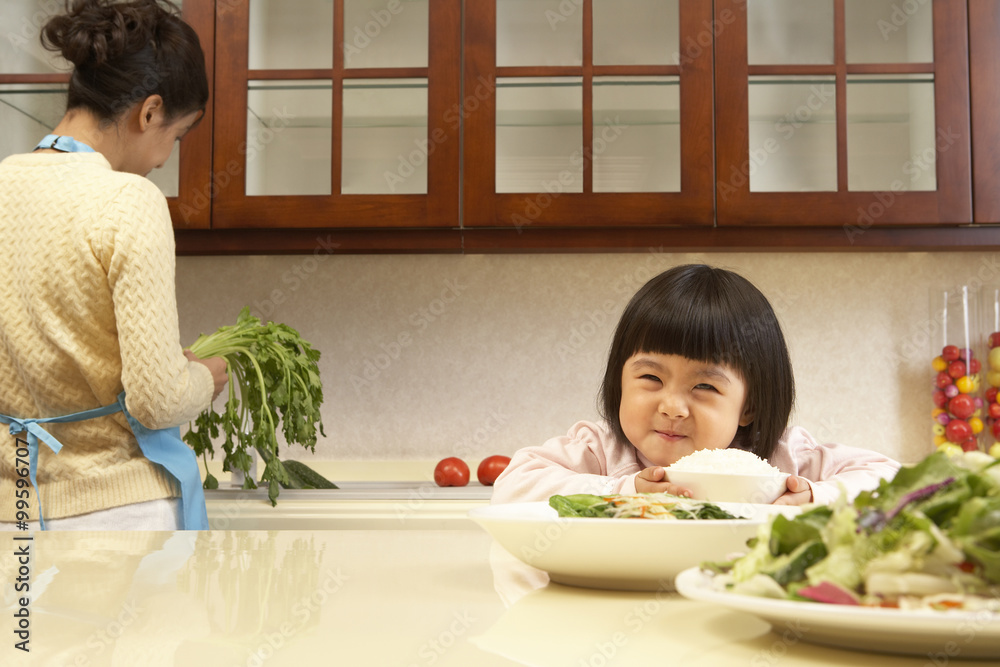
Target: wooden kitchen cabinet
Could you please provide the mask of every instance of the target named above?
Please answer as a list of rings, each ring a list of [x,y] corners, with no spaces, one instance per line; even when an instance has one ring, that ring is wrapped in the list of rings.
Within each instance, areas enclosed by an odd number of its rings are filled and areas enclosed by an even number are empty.
[[[0,25],[5,26],[6,37],[0,43],[0,125],[5,129],[0,135],[0,159],[14,153],[27,152],[60,121],[65,111],[65,97],[71,66],[59,56],[44,49],[39,40],[40,31],[49,17],[65,8],[63,3],[49,0],[5,0],[0,5]],[[207,229],[211,220],[211,202],[209,188],[211,168],[211,145],[213,126],[211,102],[200,123],[183,140],[163,168],[153,171],[148,177],[158,185],[167,197],[175,227],[179,229]],[[214,11],[211,3],[203,0],[176,0],[184,18],[198,33],[208,64],[214,62]],[[210,88],[212,84],[212,69],[210,65],[208,71]]]
[[[997,64],[1000,60],[1000,4],[994,0],[969,0],[971,104],[971,117],[973,136],[973,203],[974,219],[976,223],[1000,223],[1000,188],[997,184],[997,178],[1000,173],[1000,115],[997,111],[1000,107],[1000,82],[997,75]]]
[[[490,0],[466,3],[465,91],[473,91],[464,114],[463,224],[469,228],[498,227],[523,231],[548,227],[603,228],[675,225],[709,226],[713,225],[712,80],[711,33],[690,57],[677,56],[712,20],[712,0]]]
[[[856,238],[871,228],[892,225],[963,224],[972,222],[968,17],[966,3],[960,0],[717,0],[715,4],[716,40],[716,196],[718,225],[837,225]]]
[[[459,100],[461,61],[461,0],[244,0],[216,2],[216,110],[212,225],[215,230],[331,229],[346,230],[452,228],[459,226]],[[444,244],[459,248],[459,235],[453,231]]]
[[[202,37],[214,81],[211,107],[164,172],[180,254],[299,252],[456,252],[666,249],[952,249],[1000,246],[1000,190],[992,184],[1000,165],[1000,126],[995,113],[1000,87],[993,70],[1000,42],[1000,12],[991,0],[309,0],[185,0],[182,11]],[[19,116],[57,117],[52,104],[66,75],[45,68],[0,75],[0,118],[9,128],[10,101],[19,94]],[[11,0],[29,18],[44,0]]]
[[[969,248],[1000,244],[996,228],[964,226],[973,222],[972,130],[970,126],[969,24],[984,56],[974,67],[973,120],[978,121],[976,206],[992,202],[994,211],[975,218],[977,222],[997,222],[1000,197],[987,185],[997,170],[996,79],[997,10],[987,0],[668,0],[496,0],[466,4],[466,91],[492,83],[495,92],[468,113],[464,133],[463,215],[466,250],[682,248],[735,249],[838,248]],[[621,119],[618,143],[601,141],[610,117]],[[671,89],[677,98],[631,92],[638,82],[648,90]],[[983,24],[968,19],[969,3],[983,16]]]

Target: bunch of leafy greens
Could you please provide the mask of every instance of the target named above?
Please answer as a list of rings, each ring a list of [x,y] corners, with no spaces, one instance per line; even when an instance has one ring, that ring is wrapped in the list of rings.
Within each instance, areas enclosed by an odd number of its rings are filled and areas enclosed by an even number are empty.
[[[696,519],[738,519],[715,504],[662,493],[628,495],[623,494],[602,496],[587,494],[578,494],[566,496],[557,495],[550,497],[549,504],[562,517],[634,518],[691,520]]]
[[[189,349],[200,358],[223,357],[228,361],[228,399],[221,414],[210,407],[196,418],[184,438],[199,456],[214,455],[213,439],[223,435],[223,469],[227,471],[241,470],[244,474],[244,489],[257,488],[249,472],[252,464],[251,449],[256,450],[266,464],[259,481],[267,484],[270,502],[274,505],[281,488],[290,484],[289,473],[278,456],[279,447],[277,435],[279,424],[287,445],[298,444],[314,452],[318,433],[324,435],[320,412],[323,394],[318,365],[320,354],[291,327],[271,322],[264,324],[245,307],[234,326],[225,326],[210,335],[201,335]],[[217,488],[219,482],[208,472],[204,484],[206,488]]]
[[[750,552],[735,561],[703,564],[703,568],[717,572],[716,584],[722,588],[753,595],[844,604],[946,608],[992,608],[1000,597],[1000,461],[978,451],[950,457],[938,451],[915,465],[902,467],[892,481],[882,480],[877,489],[860,494],[850,505],[845,500],[831,506],[816,506],[791,519],[778,515],[749,544]]]

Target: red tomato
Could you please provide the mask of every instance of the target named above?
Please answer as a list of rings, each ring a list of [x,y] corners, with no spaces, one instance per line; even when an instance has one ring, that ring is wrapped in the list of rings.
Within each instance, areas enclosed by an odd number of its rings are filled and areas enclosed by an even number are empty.
[[[967,394],[960,394],[950,399],[948,406],[948,410],[957,418],[965,420],[969,418],[974,414],[976,407],[972,398]]]
[[[950,442],[957,443],[962,443],[966,440],[972,438],[973,434],[970,426],[966,421],[959,419],[952,419],[946,427],[946,436]]]
[[[468,484],[470,477],[470,470],[467,464],[459,458],[455,457],[448,457],[440,461],[436,466],[434,472],[434,479],[437,485],[442,487],[451,486],[464,486]]]
[[[947,405],[949,399],[943,391],[939,389],[933,391],[932,398],[933,396],[933,401],[936,407],[943,408]]]
[[[947,361],[954,361],[959,359],[960,353],[959,348],[954,345],[948,345],[943,348],[941,356]]]
[[[481,462],[477,470],[477,477],[480,483],[487,486],[493,485],[498,476],[501,474],[511,461],[510,457],[499,455],[494,455],[486,458]]]

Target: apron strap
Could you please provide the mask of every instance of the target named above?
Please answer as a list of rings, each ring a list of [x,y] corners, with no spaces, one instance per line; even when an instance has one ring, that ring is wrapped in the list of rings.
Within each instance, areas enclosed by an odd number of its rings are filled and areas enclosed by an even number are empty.
[[[38,503],[40,528],[45,531],[45,526],[36,476],[38,461],[39,441],[44,442],[55,455],[62,449],[62,444],[39,424],[77,422],[123,412],[144,455],[151,461],[164,467],[180,484],[182,496],[183,528],[190,530],[208,530],[207,513],[199,468],[193,450],[184,443],[180,436],[178,427],[154,430],[142,426],[125,408],[125,392],[122,392],[114,403],[101,407],[57,417],[43,418],[18,418],[0,414],[0,422],[8,424],[11,436],[27,431],[27,441],[29,453],[29,479],[35,490]]]
[[[29,453],[29,478],[32,485],[35,489],[39,512],[39,521],[41,529],[45,530],[44,520],[41,505],[41,501],[36,476],[38,461],[39,441],[44,442],[55,455],[62,449],[62,444],[53,436],[39,425],[45,423],[64,423],[82,421],[112,414],[117,412],[122,408],[116,403],[110,405],[61,416],[46,418],[17,418],[6,415],[0,414],[0,422],[9,424],[9,431],[12,436],[27,431],[27,441]]]
[[[185,530],[209,530],[205,499],[200,470],[194,451],[181,439],[179,427],[160,429],[148,429],[132,416],[125,407],[125,393],[123,391],[117,399],[144,456],[152,462],[160,465],[177,480],[181,488],[182,525]]]

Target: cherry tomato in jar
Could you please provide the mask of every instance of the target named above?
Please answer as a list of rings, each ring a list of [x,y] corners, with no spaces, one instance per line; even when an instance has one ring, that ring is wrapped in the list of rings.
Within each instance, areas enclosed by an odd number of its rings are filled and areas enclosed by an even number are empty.
[[[953,379],[947,372],[943,371],[938,373],[935,379],[935,384],[937,387],[942,389],[953,383]]]
[[[954,345],[948,345],[943,348],[941,356],[947,361],[954,361],[959,359],[960,353],[959,348]]]
[[[957,379],[966,375],[967,370],[965,362],[961,361],[953,361],[948,365],[947,373],[951,378]]]
[[[952,419],[946,427],[946,436],[950,442],[957,443],[962,443],[973,436],[972,429],[966,421],[959,419]]]
[[[477,477],[480,483],[487,486],[493,485],[496,479],[506,468],[511,461],[510,457],[499,455],[495,455],[485,458],[479,465],[477,471]]]
[[[468,484],[470,477],[470,470],[468,466],[462,459],[455,457],[449,457],[439,461],[434,470],[434,479],[436,484],[441,487],[454,486],[464,486]]]
[[[932,396],[934,405],[940,408],[944,408],[948,402],[949,398],[944,391],[939,389],[934,391]]]
[[[966,394],[960,394],[949,400],[948,409],[953,415],[959,419],[966,420],[972,416],[976,409],[973,398]]]

